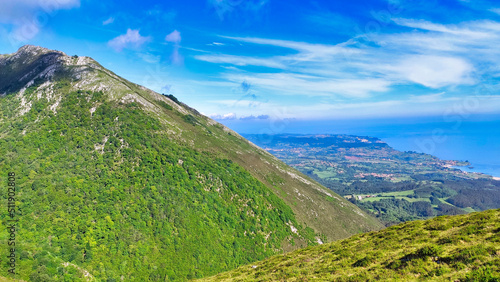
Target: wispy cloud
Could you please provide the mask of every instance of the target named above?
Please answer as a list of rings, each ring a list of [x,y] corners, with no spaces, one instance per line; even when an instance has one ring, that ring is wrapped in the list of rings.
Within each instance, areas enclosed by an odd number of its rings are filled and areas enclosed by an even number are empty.
[[[432,88],[438,88],[450,85],[472,84],[473,80],[470,76],[474,68],[472,65],[465,60],[460,58],[443,56],[423,55],[413,55],[415,56],[410,56],[396,63],[392,68],[396,75],[400,75],[401,79],[413,82]]]
[[[169,42],[174,43],[174,49],[171,56],[171,60],[174,65],[182,65],[184,60],[184,59],[180,53],[179,54],[180,43],[182,40],[181,34],[179,31],[175,30],[169,34],[165,37],[165,41]]]
[[[80,0],[46,0],[42,1],[38,0],[2,0],[0,6],[0,23],[10,24],[13,25],[13,29],[9,36],[9,39],[13,45],[25,42],[33,38],[49,23],[51,18],[57,14],[59,10],[62,10],[76,8],[80,6]]]
[[[147,37],[143,36],[140,35],[139,30],[128,29],[126,34],[121,35],[113,39],[108,42],[108,45],[116,51],[119,52],[126,48],[139,48],[145,43],[151,40],[151,37]]]
[[[169,34],[165,37],[165,41],[170,42],[177,44],[179,44],[181,41],[182,40],[180,32],[176,30],[175,30]]]
[[[258,74],[247,75],[243,74],[225,74],[224,77],[230,81],[236,82],[244,80],[259,88],[269,89],[276,93],[283,95],[318,96],[330,96],[334,94],[347,97],[367,97],[368,93],[388,91],[390,83],[382,79],[328,79],[307,75],[288,73],[262,73]]]
[[[245,44],[253,44],[267,47],[275,53],[282,47],[282,55],[277,56],[226,54],[209,54],[194,56],[197,60],[223,65],[238,66],[235,70],[227,68],[219,74],[220,79],[236,83],[243,81],[251,83],[253,88],[265,93],[269,92],[275,95],[292,95],[375,99],[376,93],[386,93],[402,85],[410,87],[423,86],[430,90],[461,86],[471,86],[481,82],[482,75],[495,69],[499,72],[500,54],[500,23],[488,20],[465,22],[457,24],[442,24],[421,20],[397,18],[392,20],[399,28],[399,32],[378,33],[367,36],[357,36],[347,41],[332,45],[267,38],[222,36],[223,38]],[[264,68],[273,68],[281,71],[271,71]],[[257,66],[262,68],[249,68]]]
[[[244,115],[239,117],[234,113],[229,113],[225,114],[214,114],[208,115],[209,117],[213,119],[222,121],[225,120],[241,120],[245,121],[260,120],[265,120],[270,119],[270,115]]]
[[[237,11],[249,12],[255,14],[268,4],[269,0],[208,0],[208,3],[214,8],[216,13],[222,21],[229,15]]]
[[[243,116],[238,119],[243,120],[266,120],[270,118],[270,116],[268,115],[261,115],[253,116],[255,115],[251,115],[249,116]]]
[[[147,53],[138,53],[138,56],[144,60],[145,62],[150,63],[158,63],[160,61],[161,57],[159,55],[155,55],[150,53],[145,52]]]
[[[269,104],[262,102],[257,101],[240,99],[241,100],[228,99],[230,100],[219,100],[211,101],[209,102],[219,104],[221,105],[233,107],[248,108],[265,107],[269,106]]]
[[[305,42],[300,42],[284,40],[274,39],[259,38],[243,37],[239,37],[221,36],[221,37],[238,41],[263,45],[268,45],[272,46],[281,47],[298,51],[303,54],[308,54],[303,59],[318,59],[323,58],[326,56],[338,55],[342,55],[348,51],[357,53],[361,50],[347,50],[351,48],[346,48],[344,43],[335,45],[313,44]]]
[[[500,8],[492,8],[488,10],[496,14],[500,15]]]
[[[217,120],[233,120],[237,119],[237,118],[236,114],[232,113],[227,113],[229,114],[222,114],[224,115],[216,114],[212,114],[208,116],[211,118]]]
[[[434,116],[442,116],[445,110],[455,109],[462,106],[464,99],[455,97],[445,97],[440,94],[431,94],[433,95],[413,96],[407,99],[378,101],[335,103],[316,103],[308,105],[295,105],[287,107],[287,111],[293,114],[294,117],[302,119],[350,119],[374,117]],[[477,100],[477,106],[474,110],[474,113],[497,113],[500,106],[500,96],[494,96],[492,97],[484,97]],[[460,113],[451,111],[451,113],[458,115]]]
[[[285,69],[285,65],[278,61],[273,59],[259,58],[231,55],[199,55],[194,57],[196,59],[208,62],[220,64],[230,64],[238,66],[261,66],[271,68]]]
[[[115,20],[115,18],[114,17],[110,17],[104,21],[103,22],[102,24],[104,25],[108,25],[113,23]]]
[[[2,0],[1,4],[0,15],[0,22],[9,23],[14,23],[21,19],[25,17],[35,17],[34,12],[39,11],[52,15],[56,13],[58,10],[75,8],[80,6],[80,0],[46,0],[42,1],[36,0]]]

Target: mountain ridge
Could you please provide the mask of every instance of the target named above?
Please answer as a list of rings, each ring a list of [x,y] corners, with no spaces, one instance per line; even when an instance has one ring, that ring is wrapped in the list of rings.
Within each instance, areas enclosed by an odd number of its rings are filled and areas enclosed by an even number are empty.
[[[0,106],[0,147],[6,154],[0,160],[0,171],[15,171],[19,176],[21,229],[32,234],[22,242],[21,263],[25,271],[20,278],[60,277],[64,275],[84,279],[68,270],[72,264],[89,272],[98,279],[122,277],[133,280],[148,276],[152,280],[167,278],[175,280],[205,276],[280,252],[347,237],[352,234],[383,228],[381,224],[344,199],[288,166],[228,128],[202,115],[182,103],[121,78],[89,57],[68,56],[61,52],[25,45],[16,53],[0,57],[0,72],[18,80],[0,79],[2,94]],[[132,273],[129,267],[120,267],[114,259],[125,258],[125,253],[133,254],[129,263],[141,270]],[[56,230],[39,221],[59,219]],[[203,242],[210,248],[201,250],[195,246]],[[76,230],[66,228],[62,223],[75,225]],[[215,242],[207,241],[211,236],[221,239]],[[48,266],[41,270],[39,264],[44,261]],[[185,251],[179,252],[172,250],[175,246]],[[210,261],[224,261],[216,266]],[[102,270],[98,262],[108,266]]]

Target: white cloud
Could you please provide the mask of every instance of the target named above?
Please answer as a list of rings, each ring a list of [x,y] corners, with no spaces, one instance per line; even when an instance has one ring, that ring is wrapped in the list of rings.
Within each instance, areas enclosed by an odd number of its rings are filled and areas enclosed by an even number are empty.
[[[183,56],[179,54],[180,43],[182,39],[181,37],[181,33],[179,31],[175,30],[169,34],[165,37],[165,41],[174,43],[174,49],[171,55],[171,60],[172,64],[177,65],[182,65],[184,60]]]
[[[434,102],[443,101],[443,97],[445,93],[446,92],[441,92],[441,93],[422,95],[417,96],[415,95],[411,95],[410,97],[410,101],[417,103],[430,103]],[[456,99],[454,98],[447,98],[450,99]]]
[[[239,10],[247,12],[252,12],[257,15],[257,14],[262,8],[266,6],[269,0],[208,0],[208,3],[212,5],[220,19],[223,20],[225,16]]]
[[[243,120],[266,120],[270,118],[270,116],[268,115],[256,115],[258,116],[252,115],[248,115],[250,116],[242,116],[238,119]]]
[[[469,22],[452,25],[444,25],[421,20],[405,19],[392,19],[397,25],[417,29],[410,32],[386,34],[382,33],[356,37],[343,43],[333,45],[315,44],[275,39],[221,36],[227,39],[235,40],[240,42],[286,48],[290,50],[288,55],[269,57],[251,57],[228,54],[216,54],[195,56],[196,59],[219,64],[229,64],[240,67],[249,66],[259,66],[277,68],[284,70],[282,74],[250,73],[250,81],[257,86],[264,86],[284,93],[288,91],[318,94],[342,94],[346,96],[362,97],[374,92],[387,91],[392,85],[410,84],[414,83],[433,88],[472,84],[478,81],[471,78],[485,70],[474,66],[478,64],[491,64],[490,69],[496,68],[500,61],[500,23],[486,20]],[[231,77],[225,73],[222,77]]]
[[[75,8],[80,6],[80,0],[42,0],[44,1],[36,0],[1,0],[0,18],[0,22],[9,23],[15,23],[19,21],[23,17],[35,17],[34,12],[39,11],[43,12],[51,16],[58,10]],[[30,21],[35,19],[25,19]]]
[[[229,55],[199,55],[194,57],[197,59],[203,61],[220,64],[230,64],[238,66],[247,66],[251,65],[256,66],[260,66],[272,68],[278,68],[282,69],[285,68],[285,65],[275,60],[271,59],[266,59],[250,57]]]
[[[344,47],[344,44],[330,45],[318,44],[314,44],[303,42],[299,42],[283,40],[271,39],[259,38],[239,37],[235,37],[221,36],[224,38],[231,39],[243,42],[258,44],[263,45],[268,45],[290,49],[295,50],[308,55],[303,58],[310,60],[315,58],[320,60],[327,56],[340,55],[344,55],[344,53],[348,52],[352,54],[362,52],[359,50]]]
[[[448,25],[436,24],[425,21],[420,21],[404,19],[396,19],[395,23],[405,27],[418,28],[415,31],[406,33],[374,36],[373,40],[378,43],[387,42],[401,48],[409,48],[408,51],[415,51],[430,55],[431,52],[447,51],[451,51],[463,56],[493,54],[498,53],[497,47],[500,42],[500,23],[495,21],[483,20],[462,23],[455,25]]]
[[[389,82],[382,79],[374,79],[370,78],[366,79],[345,79],[341,78],[337,79],[328,78],[328,79],[312,76],[287,73],[261,73],[252,75],[236,74],[227,74],[223,76],[228,80],[234,82],[243,81],[247,81],[256,87],[265,88],[272,90],[283,95],[321,96],[330,96],[334,94],[347,97],[367,97],[369,93],[376,92],[381,92],[389,90]]]
[[[439,116],[446,113],[457,116],[465,114],[463,111],[464,103],[470,103],[470,98],[449,97],[445,98],[438,94],[434,94],[434,96],[426,95],[421,99],[417,96],[413,96],[407,99],[352,103],[344,103],[326,104],[328,103],[305,105],[296,105],[287,107],[288,112],[294,113],[294,117],[304,119],[322,119],[329,118],[340,119],[390,117],[429,116]],[[465,113],[469,114],[478,114],[497,113],[500,106],[500,96],[494,96],[492,97],[481,97],[473,101],[477,102],[476,107]]]
[[[269,104],[257,101],[247,100],[234,100],[229,99],[231,100],[220,100],[210,101],[213,103],[219,104],[230,107],[253,108],[258,107],[270,106],[269,105]]]
[[[430,22],[422,20],[406,19],[393,19],[394,22],[399,25],[424,30],[450,34],[454,35],[471,37],[479,39],[485,39],[491,37],[490,33],[478,30],[472,30],[466,27],[460,27],[456,25],[449,25],[437,24]]]
[[[216,114],[212,114],[208,116],[211,118],[217,120],[233,120],[237,119],[237,118],[236,114],[232,113],[227,113],[229,114],[222,114],[224,115]]]
[[[437,88],[450,85],[469,84],[473,82],[470,76],[474,69],[472,65],[463,59],[459,58],[441,56],[419,55],[409,56],[393,68],[405,79],[431,88]]]
[[[108,25],[114,22],[115,18],[113,17],[109,17],[107,20],[103,21],[102,25],[103,24],[104,25]]]
[[[496,14],[500,15],[500,8],[492,8],[488,10]]]
[[[123,50],[125,48],[138,48],[144,44],[145,43],[151,40],[151,38],[149,37],[145,37],[140,35],[139,30],[137,30],[127,29],[127,33],[119,36],[113,39],[108,42],[108,45],[116,51],[119,52]]]
[[[168,42],[170,42],[178,44],[181,42],[181,35],[179,31],[175,30],[169,34],[165,37],[165,40]]]
[[[500,76],[500,21],[480,20],[451,24],[443,24],[415,19],[400,19],[392,19],[399,27],[400,33],[377,33],[360,35],[341,43],[331,45],[266,38],[220,36],[228,40],[233,40],[247,48],[255,44],[272,51],[261,54],[280,53],[274,56],[256,54],[255,56],[239,55],[238,51],[225,54],[213,53],[194,56],[199,60],[221,65],[222,69],[218,76],[219,82],[228,82],[235,85],[245,81],[249,83],[257,95],[271,102],[258,105],[260,113],[271,113],[274,107],[284,101],[289,105],[298,104],[287,108],[295,116],[355,116],[359,115],[385,116],[442,114],[445,108],[452,108],[471,92],[476,84],[489,84],[488,79]],[[476,112],[489,112],[500,103],[499,97],[484,100]],[[242,109],[246,106],[242,102],[226,101],[225,107]],[[282,99],[281,95],[296,95],[296,102]],[[322,104],[309,105],[315,95]],[[396,89],[399,100],[386,100],[395,94]],[[270,70],[253,66],[275,68]]]
[[[0,4],[0,23],[13,24],[13,29],[9,35],[9,40],[13,46],[28,41],[34,37],[50,22],[51,18],[55,16],[59,10],[76,8],[80,6],[80,0],[2,0]]]
[[[138,56],[142,58],[145,62],[150,63],[158,63],[160,61],[161,57],[158,55],[154,55],[150,53],[139,53]]]
[[[177,65],[182,65],[184,61],[184,60],[183,56],[179,53],[179,48],[176,46],[173,51],[170,58],[171,58],[171,60],[172,64]]]

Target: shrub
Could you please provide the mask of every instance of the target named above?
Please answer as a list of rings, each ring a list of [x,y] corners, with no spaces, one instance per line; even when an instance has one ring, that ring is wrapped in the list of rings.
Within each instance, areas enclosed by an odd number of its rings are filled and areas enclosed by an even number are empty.
[[[373,262],[373,258],[369,257],[370,256],[365,256],[365,257],[353,263],[353,266],[356,267],[365,267],[369,265]]]
[[[438,246],[432,245],[428,245],[430,246],[426,246],[420,249],[415,252],[415,256],[419,258],[434,257],[438,256],[440,255],[442,251],[440,247]]]
[[[185,115],[182,117],[184,121],[192,125],[196,125],[197,121],[195,117],[191,115]]]
[[[496,282],[500,281],[500,277],[499,275],[494,273],[489,267],[482,267],[475,269],[468,273],[463,281],[473,281],[492,282]]]

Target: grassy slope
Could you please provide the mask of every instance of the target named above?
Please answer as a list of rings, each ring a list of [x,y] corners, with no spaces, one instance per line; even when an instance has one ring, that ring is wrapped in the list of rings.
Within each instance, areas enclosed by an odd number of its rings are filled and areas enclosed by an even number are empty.
[[[148,275],[150,279],[201,277],[282,251],[287,251],[311,244],[316,236],[329,240],[343,238],[359,232],[378,229],[381,225],[374,219],[361,212],[358,208],[287,166],[266,152],[255,147],[237,134],[190,109],[156,93],[122,79],[88,58],[64,57],[65,67],[53,77],[51,84],[42,80],[28,88],[2,97],[1,130],[3,156],[0,160],[0,171],[15,171],[19,176],[18,204],[23,213],[20,218],[20,269],[24,270],[23,278],[65,276],[70,280],[80,276],[87,270],[97,278],[123,276],[127,279],[141,279]],[[213,177],[224,182],[222,196],[214,194]],[[287,222],[299,227],[299,234],[292,234]],[[214,207],[222,208],[219,219],[212,211]],[[75,267],[60,268],[63,262],[75,263]],[[0,239],[5,240],[7,234],[2,227]],[[183,188],[181,195],[172,187]],[[278,209],[262,210],[269,205]],[[195,246],[206,242],[205,249]],[[270,194],[269,188],[279,197]],[[210,238],[220,238],[216,243]],[[271,237],[264,239],[271,230]],[[164,177],[158,170],[161,166]],[[222,226],[224,220],[230,224]],[[183,164],[176,163],[182,158]]]
[[[417,221],[400,224],[380,231],[356,235],[344,240],[324,245],[307,248],[283,255],[274,256],[264,261],[241,267],[235,270],[212,277],[203,281],[345,281],[387,280],[402,281],[422,280],[445,281],[500,281],[500,210],[490,210],[466,215],[439,217],[425,221]]]

